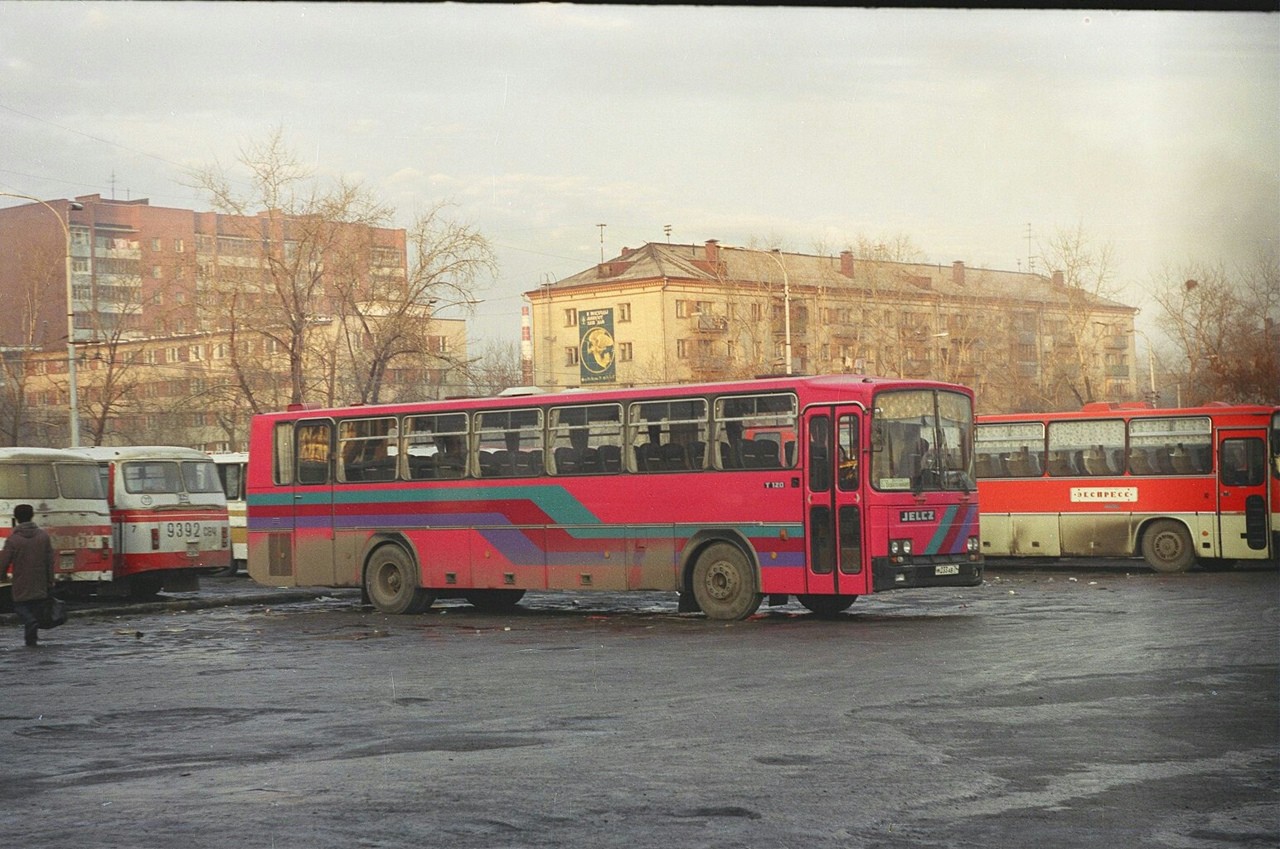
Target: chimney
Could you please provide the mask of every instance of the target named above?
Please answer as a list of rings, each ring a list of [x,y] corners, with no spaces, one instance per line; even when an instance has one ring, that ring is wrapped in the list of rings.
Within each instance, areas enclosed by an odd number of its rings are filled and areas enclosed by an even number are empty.
[[[849,250],[843,250],[840,255],[840,273],[847,277],[852,278],[854,266],[853,253]]]
[[[965,283],[965,266],[963,261],[954,261],[952,267],[952,283],[958,287],[963,287]]]
[[[1056,288],[1063,288],[1065,285],[1064,276],[1064,272],[1060,270],[1052,272],[1051,278],[1051,285]]]
[[[710,239],[705,242],[705,249],[706,261],[714,265],[719,262],[719,251],[718,240]]]

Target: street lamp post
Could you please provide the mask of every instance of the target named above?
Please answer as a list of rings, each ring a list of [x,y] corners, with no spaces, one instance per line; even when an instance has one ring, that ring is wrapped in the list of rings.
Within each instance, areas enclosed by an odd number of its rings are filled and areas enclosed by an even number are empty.
[[[64,232],[64,273],[67,307],[67,354],[69,389],[69,409],[70,447],[79,448],[80,437],[76,356],[74,342],[74,314],[72,272],[72,248],[69,221],[69,211],[84,209],[83,204],[73,201],[67,203],[68,214],[66,217],[47,202],[32,196],[6,192],[0,192],[0,196],[26,200],[39,204],[49,210],[58,221]]]
[[[781,250],[775,248],[768,253],[778,265],[783,276],[784,292],[784,362],[785,374],[788,376],[792,375],[792,353],[789,276],[781,257]]]

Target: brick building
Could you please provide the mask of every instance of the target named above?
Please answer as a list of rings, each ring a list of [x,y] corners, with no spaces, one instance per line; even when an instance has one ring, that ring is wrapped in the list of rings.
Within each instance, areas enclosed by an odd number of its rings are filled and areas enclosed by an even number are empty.
[[[69,392],[67,349],[68,309],[74,321],[83,443],[91,443],[94,418],[106,442],[158,441],[213,449],[233,448],[247,426],[248,411],[237,394],[230,361],[235,351],[260,363],[260,401],[277,408],[289,401],[277,378],[288,376],[289,364],[263,331],[271,319],[271,292],[262,270],[273,261],[296,262],[300,273],[315,273],[323,282],[309,290],[305,310],[322,361],[325,348],[340,350],[340,332],[351,330],[331,280],[339,275],[366,305],[407,277],[405,231],[398,229],[332,224],[324,243],[307,237],[309,222],[267,211],[252,217],[152,206],[146,198],[119,202],[96,194],[0,209],[0,295],[11,308],[0,311],[4,391],[0,398],[0,429],[6,441],[48,445],[67,444]],[[383,399],[455,393],[454,376],[441,359],[435,369],[397,363],[385,376]],[[466,333],[462,321],[435,319],[424,304],[420,318],[431,325],[423,346],[465,360]],[[346,402],[341,371],[331,363],[326,388],[333,401]],[[69,244],[72,302],[68,308],[65,263]]]
[[[560,281],[529,291],[533,382],[548,388],[688,382],[785,373],[788,347],[794,373],[846,372],[949,380],[973,386],[983,412],[1078,407],[1082,400],[1134,400],[1141,392],[1134,379],[1136,309],[1068,286],[1060,272],[1047,276],[1023,272],[857,258],[850,252],[827,256],[724,246],[711,239],[700,245],[646,243]]]

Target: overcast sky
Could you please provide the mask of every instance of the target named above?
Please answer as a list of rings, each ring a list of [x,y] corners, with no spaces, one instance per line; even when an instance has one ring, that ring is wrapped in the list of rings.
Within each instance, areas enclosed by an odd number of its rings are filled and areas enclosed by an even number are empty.
[[[521,293],[597,263],[603,222],[605,256],[650,241],[704,242],[766,242],[802,252],[821,242],[837,251],[858,238],[909,235],[928,261],[1017,270],[1054,230],[1077,227],[1114,247],[1128,302],[1154,313],[1145,294],[1154,275],[1191,260],[1245,262],[1280,230],[1280,14],[1243,13],[910,10],[536,5],[409,5],[0,2],[0,190],[54,199],[92,193],[206,210],[208,199],[183,184],[185,169],[217,161],[232,165],[240,149],[281,127],[287,142],[324,175],[357,177],[399,210],[399,224],[440,199],[494,242],[502,268],[477,313],[475,337],[517,340]]]

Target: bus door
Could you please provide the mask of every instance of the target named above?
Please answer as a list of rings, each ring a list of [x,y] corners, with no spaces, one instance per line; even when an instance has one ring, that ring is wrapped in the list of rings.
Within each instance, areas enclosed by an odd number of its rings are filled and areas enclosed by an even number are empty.
[[[334,525],[333,492],[335,470],[333,421],[325,420],[300,420],[294,428],[296,468],[293,497],[292,564],[297,585],[330,585],[334,578]]]
[[[1270,542],[1268,492],[1267,479],[1268,463],[1265,428],[1220,430],[1217,436],[1219,499],[1218,509],[1220,538],[1222,542],[1221,557],[1228,559],[1265,559]]]
[[[805,494],[807,557],[806,587],[809,594],[863,595],[870,591],[870,570],[866,567],[862,542],[864,514],[862,502],[861,435],[862,410],[855,406],[809,408],[804,417],[807,456]]]

